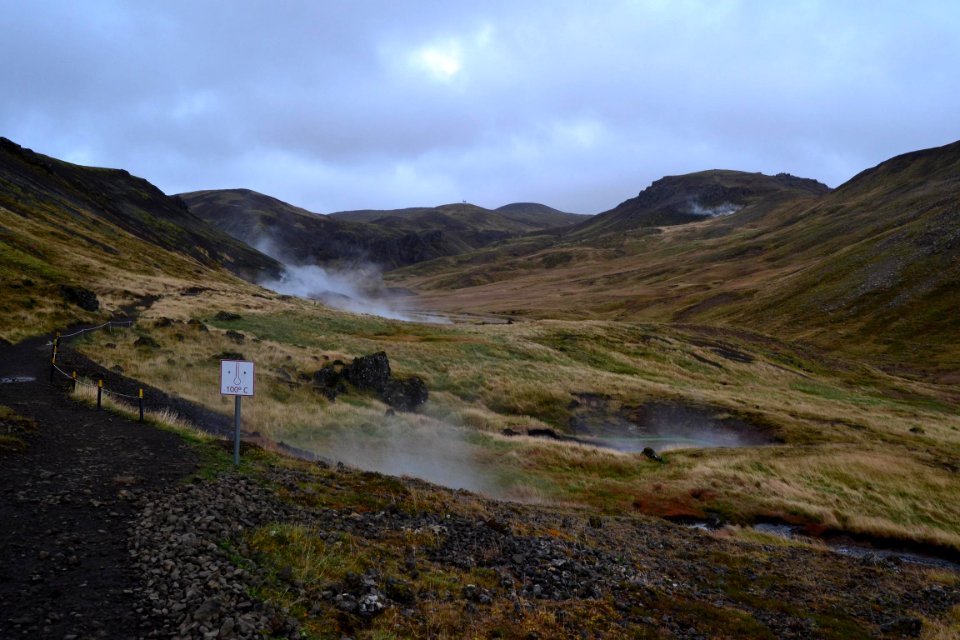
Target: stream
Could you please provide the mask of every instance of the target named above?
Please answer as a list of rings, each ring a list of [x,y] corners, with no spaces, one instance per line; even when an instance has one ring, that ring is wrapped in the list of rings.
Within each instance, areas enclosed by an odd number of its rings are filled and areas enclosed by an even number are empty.
[[[757,523],[749,527],[755,531],[798,542],[823,543],[832,552],[856,558],[876,558],[895,562],[900,561],[932,568],[945,569],[960,573],[960,563],[932,554],[898,548],[889,548],[879,547],[867,542],[857,542],[845,536],[817,537],[806,534],[801,526],[778,523]],[[683,523],[688,527],[705,531],[715,531],[718,527],[704,521]]]

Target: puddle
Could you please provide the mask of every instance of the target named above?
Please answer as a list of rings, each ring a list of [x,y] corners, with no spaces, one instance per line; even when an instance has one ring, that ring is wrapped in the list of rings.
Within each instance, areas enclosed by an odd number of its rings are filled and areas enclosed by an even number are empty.
[[[749,421],[731,414],[723,408],[670,402],[654,402],[636,406],[622,405],[614,398],[597,394],[579,394],[571,405],[570,429],[578,441],[626,452],[640,452],[649,447],[657,451],[685,448],[734,448],[756,446],[774,443],[780,441],[770,433],[770,428]]]
[[[36,378],[29,376],[7,376],[5,377],[0,377],[0,384],[12,384],[34,382]]]

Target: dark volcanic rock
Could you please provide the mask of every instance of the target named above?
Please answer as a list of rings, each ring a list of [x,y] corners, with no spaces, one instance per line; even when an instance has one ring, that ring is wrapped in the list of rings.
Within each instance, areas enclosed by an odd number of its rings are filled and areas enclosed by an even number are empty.
[[[187,323],[188,326],[196,328],[201,333],[205,332],[209,332],[209,330],[205,324],[201,321],[197,319],[190,319]]]
[[[376,391],[378,394],[383,393],[391,377],[391,372],[388,358],[386,353],[382,351],[374,354],[355,358],[352,364],[344,370],[344,376],[349,382],[359,389]]]
[[[87,311],[97,311],[100,305],[96,295],[93,291],[77,285],[65,285],[60,285],[60,291],[63,298],[67,303],[75,305]]]
[[[239,352],[224,351],[222,352],[211,356],[211,359],[216,360],[221,360],[242,361],[246,359],[243,354]]]
[[[642,452],[643,455],[649,459],[658,462],[663,462],[662,457],[651,447],[645,447]]]
[[[922,621],[914,617],[901,617],[891,622],[881,626],[881,631],[886,634],[896,635],[902,637],[918,637],[922,630]]]
[[[427,401],[429,392],[424,381],[416,376],[404,379],[397,379],[392,377],[389,361],[386,352],[381,352],[356,358],[350,365],[344,366],[342,362],[336,361],[313,373],[311,377],[312,381],[328,399],[334,400],[338,394],[346,392],[347,388],[344,383],[348,382],[358,390],[375,392],[380,399],[395,409],[412,412]]]
[[[326,388],[334,388],[342,381],[343,377],[341,370],[336,365],[332,365],[323,368],[317,371],[313,374],[311,379],[315,385]]]
[[[405,411],[412,411],[425,403],[428,398],[429,393],[425,383],[421,378],[415,376],[402,380],[390,380],[381,395],[382,399],[392,407]]]
[[[141,336],[133,343],[135,347],[140,347],[155,348],[160,346],[156,340],[149,336]]]

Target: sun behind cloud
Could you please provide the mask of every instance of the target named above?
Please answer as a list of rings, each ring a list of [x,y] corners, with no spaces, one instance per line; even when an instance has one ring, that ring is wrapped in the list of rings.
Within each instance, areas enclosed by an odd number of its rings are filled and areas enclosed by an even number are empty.
[[[463,62],[461,48],[457,41],[450,41],[443,44],[430,45],[417,50],[412,58],[417,66],[424,70],[434,79],[445,82],[450,81],[458,75],[463,67]]]

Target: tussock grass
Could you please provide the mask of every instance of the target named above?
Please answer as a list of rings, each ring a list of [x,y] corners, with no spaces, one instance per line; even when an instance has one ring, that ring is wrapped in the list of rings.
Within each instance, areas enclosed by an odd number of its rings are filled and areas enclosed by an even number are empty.
[[[163,407],[159,409],[144,409],[144,422],[159,427],[176,431],[188,435],[192,438],[202,440],[214,439],[213,437],[199,429],[189,421],[170,408]],[[139,406],[105,391],[101,397],[101,408],[116,414],[132,420],[139,420]],[[71,393],[71,397],[80,402],[89,406],[96,407],[97,397],[97,386],[95,382],[82,378]]]
[[[954,640],[960,636],[960,606],[955,606],[943,620],[937,620],[925,619],[921,635],[922,640]]]
[[[885,536],[910,538],[960,548],[960,506],[945,498],[960,491],[953,465],[960,456],[960,421],[955,394],[947,387],[894,376],[871,367],[754,334],[690,325],[550,320],[502,325],[421,325],[335,311],[310,302],[219,287],[201,297],[185,297],[172,290],[152,307],[137,329],[158,340],[159,348],[133,348],[136,333],[111,337],[114,349],[105,349],[106,336],[89,336],[80,346],[106,366],[121,365],[129,375],[229,415],[233,401],[218,396],[218,354],[232,350],[257,363],[257,396],[244,403],[244,429],[303,448],[349,460],[366,450],[371,466],[418,453],[477,479],[467,486],[514,499],[584,505],[610,512],[637,510],[664,515],[721,515],[739,522],[766,515]],[[666,464],[656,464],[641,456],[537,439],[500,437],[500,430],[543,426],[565,431],[583,393],[605,398],[613,411],[655,401],[707,406],[750,423],[783,443],[742,449],[678,450],[664,454]],[[371,396],[348,394],[331,403],[307,384],[310,374],[331,360],[344,360],[386,349],[395,375],[422,375],[432,394],[420,413],[384,416],[387,407]],[[214,320],[221,309],[241,315],[237,320]],[[207,323],[208,333],[184,322],[193,317]],[[243,345],[226,338],[227,329],[244,334]],[[166,327],[152,326],[161,317],[182,321]],[[400,474],[414,472],[402,466],[386,470]]]

